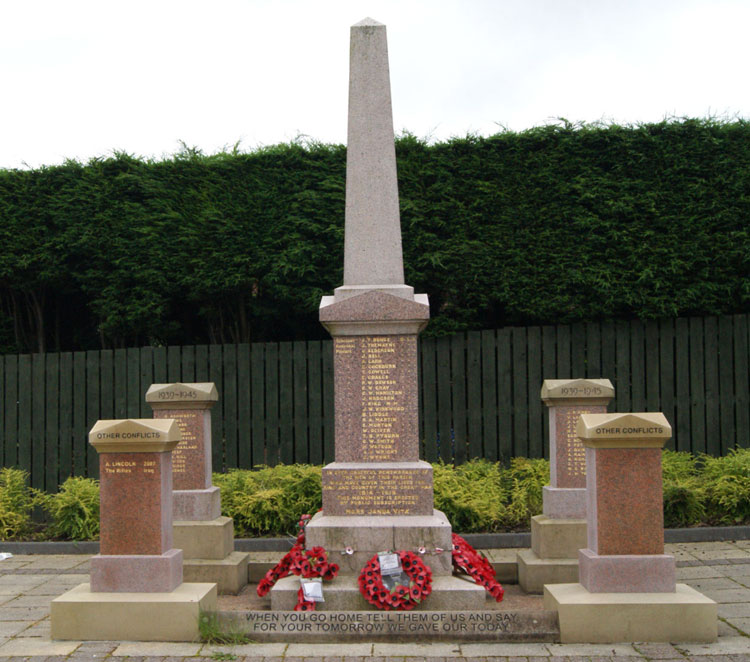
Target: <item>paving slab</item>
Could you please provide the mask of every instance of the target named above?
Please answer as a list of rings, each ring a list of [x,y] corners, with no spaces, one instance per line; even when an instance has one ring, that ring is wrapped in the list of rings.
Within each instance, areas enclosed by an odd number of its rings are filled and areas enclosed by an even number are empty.
[[[750,638],[738,636],[736,637],[724,637],[719,639],[716,643],[708,644],[676,644],[677,648],[689,656],[712,655],[750,655]]]
[[[717,610],[719,618],[737,618],[750,617],[750,604],[744,603],[733,603],[729,604],[719,604]]]
[[[368,656],[372,654],[373,643],[322,644],[310,644],[290,643],[285,652],[285,658],[294,657],[316,657],[339,656],[343,655],[350,656]]]
[[[676,578],[678,582],[685,582],[697,579],[720,578],[730,576],[724,573],[724,569],[733,567],[735,566],[718,566],[696,565],[698,566],[680,567],[676,567]]]
[[[29,569],[49,569],[68,570],[80,566],[88,561],[88,557],[83,556],[65,555],[35,555],[29,557],[29,562],[23,567]]]
[[[119,645],[112,653],[113,656],[174,656],[181,657],[197,655],[200,651],[203,645],[199,643],[159,642],[127,642]]]
[[[716,578],[699,578],[693,579],[688,582],[690,586],[701,592],[714,590],[737,589],[742,590],[745,588],[739,583],[728,577],[720,577]],[[750,598],[750,591],[748,594],[748,598]]]
[[[539,643],[488,643],[484,644],[461,644],[461,654],[466,657],[529,656],[550,656],[548,645]]]
[[[706,596],[720,604],[733,603],[745,603],[750,602],[750,589],[738,588],[736,589],[724,589],[700,591]]]
[[[30,626],[30,622],[26,621],[0,621],[0,637],[11,637],[26,629]]]
[[[24,587],[29,587],[38,585],[50,579],[51,575],[45,574],[4,574],[0,576],[0,586],[9,587],[13,586]]]
[[[45,618],[45,619],[31,625],[16,635],[18,637],[40,637],[50,639],[51,627],[49,618]]]
[[[75,650],[82,642],[78,641],[52,641],[41,639],[25,639],[10,639],[0,646],[0,657],[26,656],[66,656],[74,652]]]
[[[44,618],[49,615],[49,607],[25,607],[23,608],[4,608],[0,610],[0,621],[24,621],[35,622]]]
[[[372,655],[389,657],[418,656],[449,657],[454,657],[460,654],[459,644],[436,642],[434,643],[377,643],[373,644],[373,648]]]
[[[50,600],[49,596],[39,595],[20,595],[12,600],[4,604],[2,608],[10,608],[12,609],[24,607],[42,607],[49,608]]]
[[[546,644],[551,654],[563,656],[607,656],[630,657],[643,657],[632,645],[623,643],[621,644]]]
[[[259,658],[283,657],[288,644],[284,643],[253,643],[248,644],[229,646],[209,644],[205,644],[200,655],[211,657],[215,653],[227,653],[232,655]]]
[[[684,656],[674,645],[667,643],[644,643],[643,642],[633,644],[633,647],[649,660],[670,660],[677,659],[684,660]]]

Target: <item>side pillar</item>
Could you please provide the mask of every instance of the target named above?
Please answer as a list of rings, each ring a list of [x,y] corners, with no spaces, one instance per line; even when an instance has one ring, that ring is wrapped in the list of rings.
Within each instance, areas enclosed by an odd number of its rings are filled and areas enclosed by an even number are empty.
[[[146,393],[146,402],[152,407],[155,419],[171,418],[177,421],[183,438],[173,452],[173,488],[174,512],[173,533],[175,542],[183,551],[184,558],[183,571],[186,580],[196,582],[215,582],[221,594],[236,594],[248,581],[248,554],[234,551],[233,519],[221,515],[220,490],[212,484],[211,408],[218,400],[218,393],[213,383],[165,384],[153,384]]]
[[[607,405],[614,395],[614,389],[609,379],[574,379],[570,380],[544,380],[540,396],[549,409],[549,430],[550,484],[543,488],[543,514],[531,517],[531,549],[520,551],[517,556],[519,584],[526,593],[542,594],[544,584],[578,582],[578,550],[586,545],[586,502],[585,497],[586,475],[585,449],[576,435],[576,425],[580,415],[586,413],[605,413]]]
[[[667,642],[672,641],[711,642],[717,638],[717,604],[685,584],[675,584],[675,557],[664,554],[661,449],[671,435],[671,427],[662,413],[638,413],[634,414],[583,414],[578,421],[577,434],[586,449],[587,481],[587,547],[579,550],[580,582],[544,586],[545,608],[558,610],[562,643],[587,642],[611,643],[621,641]]]
[[[198,615],[200,610],[215,610],[217,603],[216,585],[212,583],[183,583],[182,550],[173,547],[172,524],[172,451],[180,440],[180,429],[175,419],[98,420],[89,434],[89,441],[99,453],[100,469],[100,553],[91,559],[91,582],[80,585],[51,602],[51,639],[191,641],[198,636]]]

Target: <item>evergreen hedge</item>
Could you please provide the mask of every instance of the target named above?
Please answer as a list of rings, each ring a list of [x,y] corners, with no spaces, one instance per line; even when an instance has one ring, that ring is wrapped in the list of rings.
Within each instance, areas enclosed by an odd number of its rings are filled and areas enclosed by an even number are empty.
[[[469,329],[620,318],[649,318],[750,312],[750,125],[743,120],[684,119],[637,126],[558,125],[429,144],[408,134],[397,140],[406,282],[430,296],[432,320],[427,333],[440,334]],[[148,161],[124,154],[26,171],[0,170],[0,350],[7,352],[213,342],[242,342],[325,337],[316,315],[320,298],[342,282],[345,147],[333,145],[291,143],[240,154],[237,150],[208,156],[189,149],[163,161]]]

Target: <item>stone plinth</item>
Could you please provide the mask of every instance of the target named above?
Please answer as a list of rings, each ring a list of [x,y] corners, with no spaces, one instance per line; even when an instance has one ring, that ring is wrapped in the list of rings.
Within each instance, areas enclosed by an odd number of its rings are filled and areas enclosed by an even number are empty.
[[[172,491],[171,452],[180,440],[179,427],[174,419],[99,420],[90,431],[89,440],[99,453],[100,467],[100,554],[93,557],[91,563],[91,591],[96,592],[169,592],[182,582],[182,551],[173,548],[172,525]]]
[[[153,384],[146,393],[146,402],[152,407],[155,419],[172,418],[177,421],[183,437],[173,452],[174,519],[179,520],[201,520],[212,519],[220,515],[219,489],[212,486],[211,409],[219,398],[214,383],[168,384]]]
[[[567,380],[544,380],[540,394],[549,411],[550,485],[543,487],[543,514],[533,517],[531,521],[532,550],[523,550],[518,554],[519,584],[527,593],[542,593],[544,584],[578,582],[578,550],[586,545],[586,477],[585,450],[576,434],[576,424],[580,414],[606,412],[606,407],[614,392],[611,382],[606,379],[571,379]]]
[[[562,642],[606,643],[624,641],[715,641],[717,634],[717,608],[715,603],[690,587],[675,583],[675,558],[664,554],[662,508],[661,449],[671,435],[670,425],[661,413],[632,414],[582,414],[577,423],[577,434],[586,449],[588,547],[579,551],[580,582],[544,586],[545,608],[558,610]]]
[[[220,593],[236,594],[247,582],[247,567],[249,554],[234,552],[233,523],[230,517],[221,517],[220,489],[212,485],[211,409],[218,400],[218,394],[214,383],[172,383],[168,384],[153,384],[146,393],[146,400],[153,409],[155,419],[171,418],[177,421],[183,437],[173,452],[174,500],[174,515],[173,533],[176,543],[184,552],[183,573],[186,580],[194,582],[216,582]]]
[[[585,450],[576,434],[576,424],[580,415],[586,413],[604,413],[609,402],[614,395],[614,389],[609,379],[572,379],[568,380],[544,380],[541,391],[541,398],[548,408],[549,426],[550,485],[543,488],[543,512],[547,517],[565,519],[586,519],[585,491],[586,485],[586,467]]]
[[[199,639],[198,621],[200,613],[216,611],[218,606],[216,584],[210,583],[182,583],[171,592],[149,593],[100,593],[92,591],[89,584],[82,584],[52,600],[50,606],[51,640],[103,641],[166,641],[193,642]]]
[[[107,640],[191,641],[199,638],[198,621],[201,611],[214,611],[217,607],[217,592],[215,583],[183,583],[182,550],[173,547],[171,452],[180,440],[180,430],[176,420],[165,418],[159,420],[143,419],[111,420],[98,421],[91,430],[89,440],[100,455],[100,553],[91,559],[91,582],[80,585],[51,601],[51,639],[84,640]]]
[[[674,557],[664,555],[661,449],[671,435],[671,427],[662,413],[643,413],[639,414],[583,414],[577,423],[577,433],[586,448],[587,474],[588,549],[579,551],[580,579],[583,586],[591,592],[666,592],[674,590]]]

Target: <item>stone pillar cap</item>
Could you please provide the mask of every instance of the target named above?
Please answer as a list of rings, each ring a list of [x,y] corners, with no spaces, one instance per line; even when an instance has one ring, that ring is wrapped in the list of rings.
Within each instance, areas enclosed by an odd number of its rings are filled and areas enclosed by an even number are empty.
[[[580,403],[593,405],[598,404],[607,404],[614,395],[614,387],[609,379],[549,379],[543,381],[541,392],[541,399],[549,406]]]
[[[95,423],[89,434],[89,443],[100,453],[117,453],[140,452],[151,453],[172,451],[182,438],[179,426],[175,419],[163,418],[165,419],[128,419],[100,420]]]
[[[218,393],[214,383],[184,383],[177,382],[164,384],[152,384],[146,393],[145,400],[154,409],[175,409],[198,408],[204,409],[212,407],[214,403],[218,401]]]
[[[582,414],[578,419],[576,431],[584,446],[592,448],[642,448],[655,447],[662,448],[666,442],[672,435],[672,428],[663,413],[650,412],[637,413]]]

